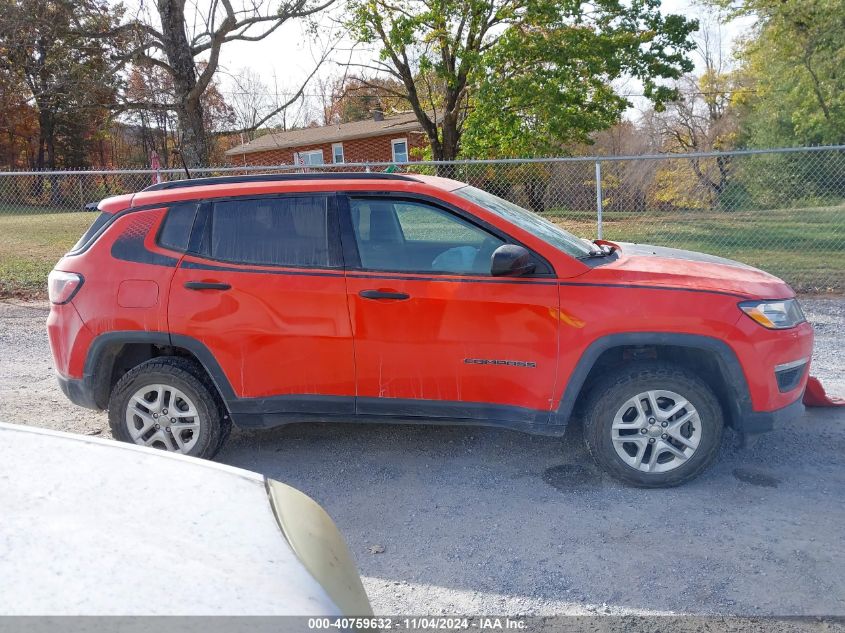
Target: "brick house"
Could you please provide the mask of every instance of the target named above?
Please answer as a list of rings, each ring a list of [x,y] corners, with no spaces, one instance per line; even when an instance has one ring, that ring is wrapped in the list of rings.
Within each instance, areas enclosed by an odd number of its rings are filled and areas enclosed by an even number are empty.
[[[268,165],[291,164],[314,165],[338,163],[385,162],[403,163],[414,159],[411,150],[426,147],[427,140],[418,121],[412,113],[385,117],[376,112],[374,117],[368,120],[268,134],[224,152],[229,165]]]

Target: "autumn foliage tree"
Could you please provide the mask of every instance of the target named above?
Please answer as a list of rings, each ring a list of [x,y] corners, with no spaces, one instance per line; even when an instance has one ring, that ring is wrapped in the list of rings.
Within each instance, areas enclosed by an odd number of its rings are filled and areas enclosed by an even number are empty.
[[[0,141],[0,162],[6,170],[11,170],[24,166],[34,166],[37,149],[34,141],[38,134],[38,114],[27,98],[27,89],[19,76],[5,69],[0,71]]]
[[[143,153],[142,162],[146,163],[151,151],[157,152],[163,165],[181,167],[181,161],[173,156],[173,150],[180,147],[178,116],[165,105],[175,100],[175,91],[171,76],[158,66],[147,64],[135,64],[129,72],[124,98],[131,103],[148,103],[152,108],[128,108],[124,114],[124,119],[138,127]],[[220,149],[213,141],[214,135],[231,127],[235,122],[234,112],[221,93],[216,79],[212,79],[201,98],[203,117],[203,128],[209,137],[208,144],[209,158],[216,156],[220,161]]]
[[[4,96],[6,104],[12,103],[12,108],[3,112],[9,117],[19,114],[25,121],[29,114],[25,105],[30,105],[37,119],[37,136],[32,164],[35,169],[55,168],[59,166],[82,166],[88,163],[91,144],[106,120],[115,101],[120,82],[110,60],[120,41],[115,38],[90,37],[84,33],[108,31],[119,15],[104,2],[96,0],[0,0],[0,71],[4,76],[4,89],[23,89],[23,94]],[[14,124],[7,124],[7,133],[14,133]]]
[[[324,105],[324,119],[327,124],[344,123],[369,119],[377,111],[387,115],[409,110],[408,102],[402,94],[403,85],[394,79],[383,77],[370,78],[356,75],[343,75],[330,80]]]

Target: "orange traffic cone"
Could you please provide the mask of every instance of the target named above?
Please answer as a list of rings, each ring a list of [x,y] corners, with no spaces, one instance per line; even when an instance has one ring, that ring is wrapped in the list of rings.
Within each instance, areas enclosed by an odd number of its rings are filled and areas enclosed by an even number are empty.
[[[828,395],[818,379],[811,376],[808,381],[803,400],[804,405],[811,407],[828,407],[845,406],[845,399],[838,397]]]

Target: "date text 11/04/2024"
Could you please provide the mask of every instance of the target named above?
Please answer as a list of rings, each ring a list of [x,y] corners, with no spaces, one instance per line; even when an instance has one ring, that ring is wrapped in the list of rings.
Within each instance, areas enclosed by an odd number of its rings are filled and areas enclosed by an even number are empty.
[[[414,617],[398,618],[386,617],[308,618],[308,630],[329,630],[333,629],[344,630],[438,630],[449,631],[472,630],[525,630],[526,622],[522,619],[506,617],[488,616],[490,617]]]

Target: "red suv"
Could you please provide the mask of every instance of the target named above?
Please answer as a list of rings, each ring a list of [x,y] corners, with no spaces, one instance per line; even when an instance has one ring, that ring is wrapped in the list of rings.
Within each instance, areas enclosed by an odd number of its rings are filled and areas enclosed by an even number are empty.
[[[447,179],[411,175],[358,173],[227,177],[170,182],[100,202],[98,219],[50,275],[49,335],[60,384],[67,397],[79,405],[107,411],[115,438],[207,458],[218,452],[233,423],[247,429],[305,421],[378,421],[487,425],[551,436],[562,435],[573,416],[582,419],[587,447],[598,463],[616,478],[641,486],[672,486],[696,476],[716,457],[725,424],[743,432],[760,432],[794,419],[801,410],[814,334],[788,284],[764,272],[722,258],[667,248],[579,239],[532,213],[477,188]]]

